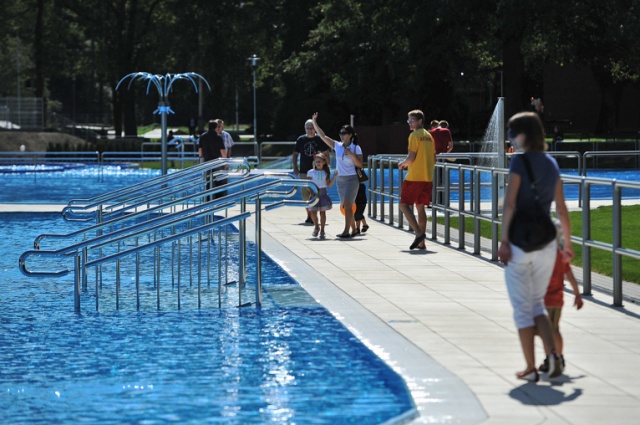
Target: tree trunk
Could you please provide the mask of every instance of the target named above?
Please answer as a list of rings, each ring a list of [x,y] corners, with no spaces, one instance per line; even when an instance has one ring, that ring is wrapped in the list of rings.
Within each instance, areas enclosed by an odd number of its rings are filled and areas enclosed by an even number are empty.
[[[135,97],[133,92],[128,90],[122,93],[122,107],[124,127],[125,136],[137,136],[137,129],[135,109]]]
[[[123,125],[122,124],[122,109],[120,92],[115,90],[115,86],[112,90],[113,119],[113,123],[116,137],[120,137],[122,134]]]
[[[512,38],[503,42],[503,68],[504,82],[505,104],[505,120],[507,120],[516,113],[527,109],[523,95],[524,59],[521,50],[521,40]]]
[[[36,97],[43,98],[43,112],[44,126],[47,127],[47,104],[46,99],[44,99],[45,86],[44,71],[44,57],[45,49],[43,44],[44,42],[44,0],[36,0],[36,14],[34,34],[34,62],[35,70],[34,93]]]

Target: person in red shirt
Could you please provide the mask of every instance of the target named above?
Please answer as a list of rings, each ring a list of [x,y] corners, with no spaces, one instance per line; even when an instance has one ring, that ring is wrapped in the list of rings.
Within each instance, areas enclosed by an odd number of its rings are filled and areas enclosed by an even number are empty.
[[[453,142],[448,122],[444,120],[441,121],[435,120],[430,121],[430,129],[428,130],[434,141],[434,146],[436,155],[439,154],[452,152],[453,146]],[[435,180],[438,184],[436,200],[437,204],[442,204],[444,199],[442,190],[439,188],[442,186],[443,176],[443,169],[438,167],[437,166]],[[428,205],[429,208],[432,205]]]
[[[432,120],[430,124],[429,132],[432,136],[434,140],[436,154],[447,153],[451,152],[453,148],[453,142],[452,138],[451,133],[448,127],[449,126],[448,122],[444,120],[440,121],[436,120]]]
[[[565,261],[562,251],[563,235],[559,220],[555,220],[556,227],[557,231],[558,247],[555,264],[544,301],[552,327],[554,340],[557,352],[561,359],[564,369],[565,361],[563,354],[563,339],[559,329],[559,324],[563,305],[564,281],[565,277],[569,280],[574,294],[574,305],[579,311],[583,306],[583,301],[574,275],[573,275],[570,263]],[[539,372],[548,372],[549,368],[548,351],[547,356],[539,368]]]

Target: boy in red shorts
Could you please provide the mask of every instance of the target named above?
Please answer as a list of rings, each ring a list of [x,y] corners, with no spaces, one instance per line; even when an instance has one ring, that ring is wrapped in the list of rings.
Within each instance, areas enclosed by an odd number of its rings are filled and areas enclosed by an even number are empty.
[[[562,253],[563,249],[562,245],[563,243],[562,229],[559,220],[554,220],[556,225],[558,245],[558,250],[556,253],[556,261],[544,301],[552,327],[554,340],[557,352],[560,356],[564,369],[565,361],[563,354],[563,339],[559,329],[559,325],[563,304],[564,280],[565,276],[571,285],[574,295],[574,305],[579,311],[583,306],[583,301],[575,278],[571,269],[570,263],[565,261]],[[549,369],[548,352],[547,357],[539,368],[539,372],[548,372]]]
[[[424,113],[420,110],[413,110],[408,113],[408,123],[412,132],[409,137],[408,152],[406,159],[397,165],[400,170],[409,169],[403,184],[400,196],[400,208],[416,236],[410,247],[411,251],[417,248],[426,249],[424,241],[426,237],[426,224],[427,220],[425,207],[431,203],[432,185],[435,163],[435,151],[433,138],[424,127]],[[417,221],[413,211],[413,205],[417,206],[418,217]]]

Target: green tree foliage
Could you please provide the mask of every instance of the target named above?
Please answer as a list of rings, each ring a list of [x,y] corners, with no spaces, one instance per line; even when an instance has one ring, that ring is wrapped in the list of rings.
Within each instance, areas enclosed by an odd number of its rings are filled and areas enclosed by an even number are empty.
[[[508,115],[526,106],[529,95],[541,95],[544,64],[575,64],[590,67],[601,89],[603,101],[600,129],[614,128],[623,84],[639,80],[640,44],[639,0],[582,0],[575,2],[507,0],[425,0],[414,2],[395,0],[231,0],[186,2],[175,0],[0,0],[4,19],[0,31],[0,95],[16,95],[16,58],[20,58],[23,87],[69,107],[71,89],[79,91],[72,101],[81,109],[102,111],[108,103],[116,130],[133,136],[138,124],[152,122],[158,99],[141,83],[115,93],[115,86],[122,77],[136,70],[162,74],[196,71],[210,82],[213,90],[203,93],[203,119],[218,117],[234,122],[237,98],[241,122],[252,122],[252,71],[246,58],[255,53],[261,58],[257,67],[258,127],[262,134],[288,138],[301,133],[303,121],[318,110],[327,129],[343,124],[354,114],[357,125],[376,125],[402,121],[408,109],[421,108],[432,118],[447,118],[469,133],[487,121],[485,116],[472,117],[470,110],[482,110],[490,114],[503,81]],[[190,87],[172,92],[169,100],[184,126],[187,118],[198,113],[198,96]]]

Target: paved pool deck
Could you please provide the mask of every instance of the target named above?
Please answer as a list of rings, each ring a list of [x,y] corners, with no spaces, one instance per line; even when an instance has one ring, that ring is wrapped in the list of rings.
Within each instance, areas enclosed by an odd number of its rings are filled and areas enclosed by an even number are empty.
[[[579,311],[572,307],[573,295],[566,292],[561,328],[565,341],[566,373],[552,381],[543,379],[537,384],[516,380],[515,372],[523,369],[524,363],[505,286],[502,267],[485,257],[475,256],[451,246],[427,240],[427,251],[408,250],[414,236],[408,232],[368,218],[370,228],[366,235],[346,240],[334,238],[342,229],[343,218],[336,210],[328,213],[327,240],[312,238],[312,226],[303,224],[304,211],[296,208],[280,208],[263,214],[263,250],[283,266],[319,301],[404,377],[413,393],[420,415],[412,424],[630,424],[640,422],[640,377],[636,375],[640,362],[640,305],[628,302],[622,307],[612,307],[612,296],[601,292],[585,297],[585,306]],[[538,344],[537,359],[543,360],[543,348]]]
[[[515,374],[524,364],[500,265],[483,256],[475,256],[453,246],[427,240],[428,251],[408,249],[414,236],[406,231],[368,218],[370,229],[365,235],[345,240],[334,238],[342,229],[343,218],[336,208],[328,213],[327,240],[312,238],[312,227],[303,223],[305,212],[301,208],[285,207],[262,213],[262,248],[308,291],[404,378],[416,402],[419,416],[408,422],[414,424],[631,424],[640,422],[640,379],[636,375],[640,361],[640,306],[626,301],[624,307],[612,307],[612,295],[597,292],[585,298],[585,306],[580,312],[572,308],[573,295],[566,293],[561,327],[565,342],[566,372],[553,381],[543,379],[537,384],[516,380]],[[0,205],[0,212],[19,211],[61,211],[61,205]],[[538,343],[537,356],[542,361],[542,347]],[[251,239],[254,226],[248,226]]]

